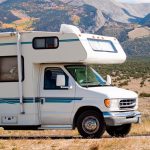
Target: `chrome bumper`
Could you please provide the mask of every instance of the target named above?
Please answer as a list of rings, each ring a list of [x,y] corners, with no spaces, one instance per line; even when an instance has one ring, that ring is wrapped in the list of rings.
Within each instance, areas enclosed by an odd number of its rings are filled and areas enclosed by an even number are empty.
[[[140,123],[141,121],[141,113],[137,111],[132,111],[130,112],[103,112],[104,120],[105,118],[106,125],[113,126],[115,126],[125,124],[136,123]]]

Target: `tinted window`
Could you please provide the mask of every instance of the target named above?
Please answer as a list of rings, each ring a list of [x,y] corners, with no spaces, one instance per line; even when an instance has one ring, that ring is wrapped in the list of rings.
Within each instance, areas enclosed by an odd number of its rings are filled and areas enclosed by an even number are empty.
[[[0,82],[17,82],[18,80],[18,68],[17,57],[15,56],[8,56],[4,57],[0,57]],[[22,60],[22,69],[24,68],[23,65],[23,57]]]
[[[80,65],[73,65],[71,66],[66,66],[66,68],[76,81],[78,84],[84,87],[91,87],[100,86],[105,84],[105,80],[97,73],[96,72],[95,70],[88,66]]]
[[[57,75],[65,75],[66,82],[65,86],[68,86],[68,77],[63,71],[61,68],[46,68],[44,74],[44,89],[61,89],[61,87],[56,86],[56,79]]]
[[[54,49],[58,48],[59,44],[59,40],[58,37],[37,37],[33,39],[33,48],[36,49]]]

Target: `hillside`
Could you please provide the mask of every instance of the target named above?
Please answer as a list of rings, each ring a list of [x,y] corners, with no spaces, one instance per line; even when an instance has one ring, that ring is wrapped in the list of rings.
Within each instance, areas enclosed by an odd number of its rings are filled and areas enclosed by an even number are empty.
[[[141,21],[140,23],[146,26],[150,27],[150,13],[144,17]]]
[[[51,30],[53,31],[58,30],[61,23],[69,23],[73,24],[78,25],[84,30],[88,31],[89,32],[95,32],[106,23],[109,22],[113,21],[119,23],[125,23],[123,24],[133,23],[146,24],[149,19],[149,15],[148,14],[150,11],[150,4],[132,4],[121,3],[116,0],[80,0],[60,0],[56,1],[52,0],[31,0],[33,1],[27,0],[0,0],[0,11],[1,15],[0,18],[1,24],[15,23],[19,18],[12,12],[16,10],[21,12],[27,15],[31,18],[35,18],[34,22],[32,22],[33,27],[34,25],[35,30]],[[47,25],[53,24],[50,26],[56,25],[55,28],[54,28]]]
[[[138,28],[138,25],[147,26],[149,27],[150,15],[149,17],[150,8],[150,4],[133,4],[121,3],[116,0],[57,0],[59,1],[51,0],[31,0],[33,1],[27,0],[0,0],[0,32],[9,31],[13,31],[17,29],[20,31],[23,30],[31,30],[54,31],[59,31],[60,25],[63,23],[72,24],[80,27],[80,29],[84,32],[94,33],[111,36],[114,36],[118,38],[120,42],[123,42],[123,46],[128,55],[137,55],[137,56],[141,55],[138,51],[131,51],[128,42],[133,41],[136,45],[137,41],[136,38],[140,38],[139,40],[142,42],[144,36],[148,36],[150,35],[143,31],[141,35],[134,36],[132,30],[136,31],[136,28]],[[142,55],[149,54],[150,41],[148,39],[145,46],[148,47],[142,51]],[[129,32],[132,33],[131,37],[134,37],[130,39]]]

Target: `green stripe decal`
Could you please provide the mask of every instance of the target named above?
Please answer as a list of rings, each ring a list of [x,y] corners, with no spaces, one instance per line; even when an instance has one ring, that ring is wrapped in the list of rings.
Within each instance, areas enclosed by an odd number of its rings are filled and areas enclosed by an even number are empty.
[[[75,101],[82,100],[82,98],[75,98],[69,97],[71,98],[67,97],[69,98],[62,98],[48,97],[50,98],[45,98],[45,103],[72,103],[70,102]],[[5,104],[3,103],[12,104],[19,104],[20,102],[19,98],[11,98],[13,99],[9,98],[0,98],[0,104]],[[23,98],[23,103],[36,103],[40,102],[40,98],[25,98],[24,100]]]
[[[11,98],[13,99],[9,98],[1,98],[0,100],[0,104],[6,103],[11,104],[15,104],[20,103],[20,102],[19,98]],[[23,103],[33,103],[38,101],[34,100],[32,99],[34,98],[31,98],[25,99],[27,98],[23,99]]]
[[[21,42],[22,46],[24,44],[32,44],[32,42]]]
[[[59,42],[70,42],[81,41],[78,39],[66,39],[62,40],[59,40]]]
[[[66,39],[62,40],[59,40],[59,42],[70,42],[81,41],[78,39]],[[17,45],[17,43],[15,42],[13,43],[0,43],[0,46],[4,46],[13,45]],[[32,42],[21,42],[22,45],[25,45],[32,44]]]
[[[0,43],[0,46],[12,45],[16,45],[18,43]]]
[[[45,98],[45,102],[48,103],[70,103],[75,100],[77,101],[78,100],[82,100],[82,98]]]

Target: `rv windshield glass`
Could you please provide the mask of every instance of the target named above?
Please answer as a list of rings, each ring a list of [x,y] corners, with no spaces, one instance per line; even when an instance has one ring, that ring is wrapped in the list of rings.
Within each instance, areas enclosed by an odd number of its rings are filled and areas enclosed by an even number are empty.
[[[88,66],[82,65],[73,65],[69,66],[66,66],[66,68],[73,77],[77,82],[80,85],[84,87],[89,87],[102,86],[106,84],[106,81],[92,68]]]

